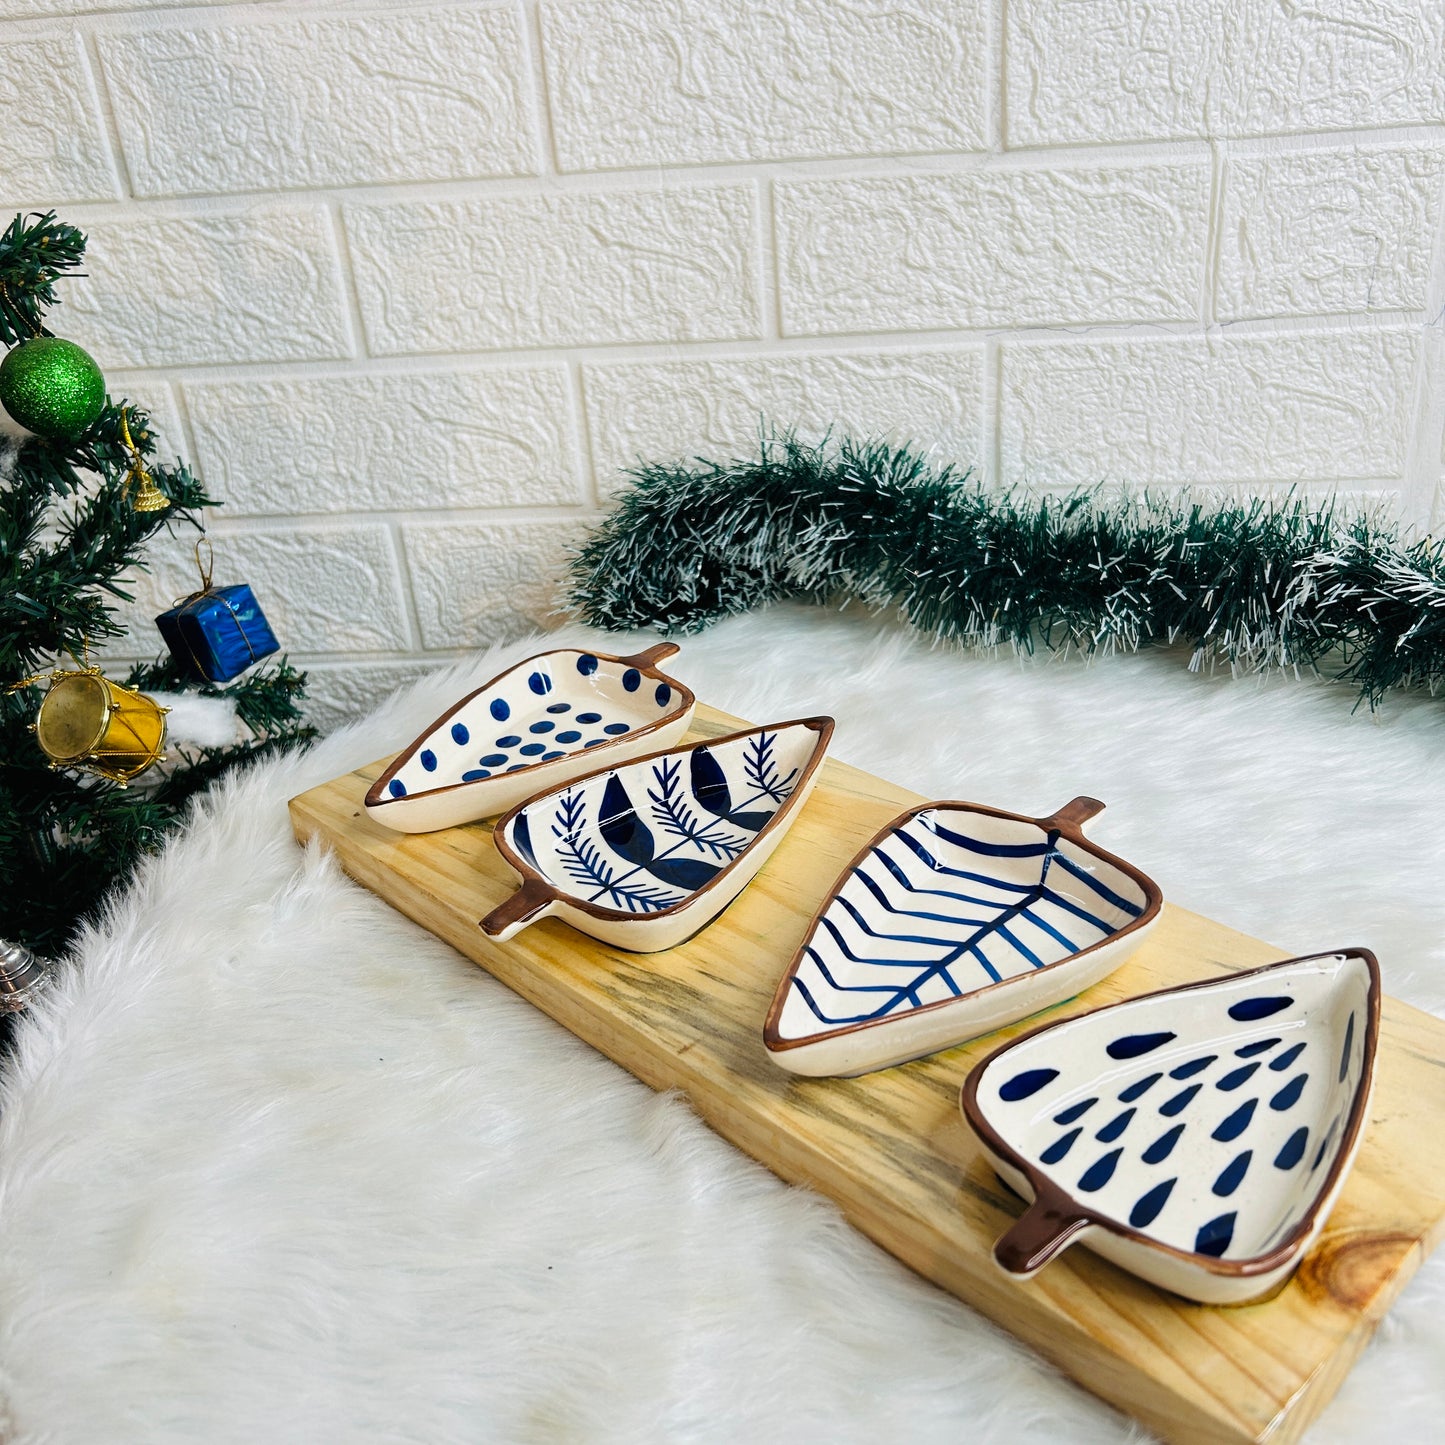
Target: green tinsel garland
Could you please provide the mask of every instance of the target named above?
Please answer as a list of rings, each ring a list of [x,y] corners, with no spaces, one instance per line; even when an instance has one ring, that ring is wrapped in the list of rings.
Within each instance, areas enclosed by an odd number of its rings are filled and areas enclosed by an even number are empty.
[[[895,609],[923,633],[973,646],[1101,650],[1187,640],[1199,661],[1216,658],[1235,664],[1317,667],[1355,683],[1372,705],[1391,687],[1438,686],[1445,677],[1445,541],[1405,538],[1391,523],[1291,497],[1205,503],[1166,496],[1108,497],[1091,490],[1059,496],[992,491],[948,466],[937,470],[905,449],[872,442],[809,446],[787,436],[766,440],[754,460],[634,468],[614,511],[591,534],[570,563],[570,600],[588,623],[615,630],[643,627],[686,633],[777,599],[853,600]]]

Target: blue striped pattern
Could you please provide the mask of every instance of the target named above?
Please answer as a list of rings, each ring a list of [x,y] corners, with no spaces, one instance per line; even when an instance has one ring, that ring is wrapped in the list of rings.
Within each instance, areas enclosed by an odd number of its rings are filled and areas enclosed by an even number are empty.
[[[1144,892],[1128,875],[1034,825],[961,810],[931,810],[916,815],[882,839],[846,878],[819,920],[791,981],[819,1031],[886,1019],[1040,969],[1105,940],[1143,912]]]

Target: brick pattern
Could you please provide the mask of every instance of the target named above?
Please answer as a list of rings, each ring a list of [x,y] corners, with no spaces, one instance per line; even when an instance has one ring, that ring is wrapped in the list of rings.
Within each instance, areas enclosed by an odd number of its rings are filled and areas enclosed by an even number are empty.
[[[313,667],[323,719],[345,717],[436,660],[547,622],[559,560],[632,463],[748,450],[763,419],[815,440],[833,429],[909,442],[995,483],[1340,488],[1445,523],[1445,7],[1432,0],[1177,0],[857,0],[480,0],[236,3],[231,0],[0,0],[0,190],[17,210],[56,207],[92,235],[86,278],[67,285],[54,327],[95,352],[114,392],[151,408],[165,449],[186,457],[226,504],[212,519],[219,580],[251,580],[293,656]],[[114,654],[154,652],[150,615],[193,585],[188,542],[161,546]]]

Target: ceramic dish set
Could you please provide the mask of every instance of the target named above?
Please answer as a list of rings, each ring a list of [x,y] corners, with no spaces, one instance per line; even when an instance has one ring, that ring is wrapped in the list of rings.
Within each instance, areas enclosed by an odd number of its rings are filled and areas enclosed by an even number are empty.
[[[1244,1303],[1280,1288],[1322,1228],[1352,1162],[1368,1117],[1380,1004],[1379,968],[1365,949],[1289,961],[1128,1000],[1032,1030],[989,1054],[964,1081],[962,1112],[1000,1178],[1029,1206],[994,1248],[1001,1269],[1026,1280],[1074,1241],[1162,1288],[1210,1304]],[[548,916],[620,949],[645,953],[675,947],[715,920],[764,866],[805,804],[829,747],[834,720],[809,716],[684,745],[696,698],[656,666],[678,649],[662,643],[632,657],[561,648],[520,662],[453,706],[395,759],[365,796],[369,817],[403,833],[425,832],[498,816],[492,840],[521,885],[479,925],[500,942]],[[1117,969],[1158,921],[1163,896],[1147,875],[1087,840],[1082,827],[1105,805],[1084,796],[1039,819],[958,801],[929,802],[892,819],[852,860],[823,901],[779,982],[762,1030],[773,1062],[800,1076],[859,1075],[964,1043],[1076,996]]]

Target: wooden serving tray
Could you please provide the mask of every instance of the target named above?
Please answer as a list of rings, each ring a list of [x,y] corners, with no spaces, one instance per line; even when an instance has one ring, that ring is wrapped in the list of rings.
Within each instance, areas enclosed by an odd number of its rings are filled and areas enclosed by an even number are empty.
[[[1384,1002],[1374,1106],[1358,1160],[1319,1243],[1284,1290],[1270,1301],[1232,1309],[1195,1305],[1161,1293],[1077,1247],[1025,1285],[1008,1280],[991,1260],[991,1246],[1020,1208],[986,1166],[958,1108],[959,1085],[975,1061],[1036,1019],[921,1061],[853,1080],[801,1079],[776,1068],[764,1052],[760,1030],[772,993],[817,906],[846,862],[891,817],[923,799],[835,760],[826,762],[813,795],[772,859],[720,920],[677,949],[650,955],[623,954],[549,919],[503,945],[486,939],[476,922],[516,887],[481,824],[413,837],[390,832],[365,816],[361,798],[385,765],[380,762],[301,795],[289,804],[296,835],[327,841],[349,874],[656,1089],[679,1088],[714,1129],[787,1180],[811,1186],[832,1198],[858,1228],[917,1271],[1023,1338],[1076,1380],[1172,1442],[1295,1441],[1333,1394],[1386,1310],[1445,1229],[1445,1023],[1388,997]],[[1057,1018],[1128,996],[1277,959],[1283,951],[1168,904],[1157,927],[1132,959],[1103,983],[1051,1013]],[[700,706],[689,740],[718,735],[747,724]]]

